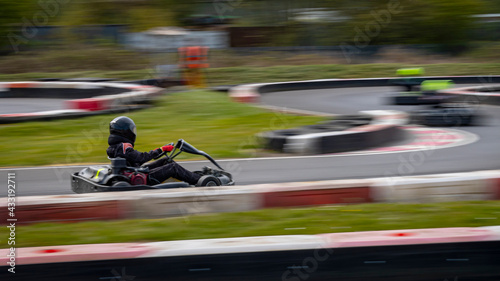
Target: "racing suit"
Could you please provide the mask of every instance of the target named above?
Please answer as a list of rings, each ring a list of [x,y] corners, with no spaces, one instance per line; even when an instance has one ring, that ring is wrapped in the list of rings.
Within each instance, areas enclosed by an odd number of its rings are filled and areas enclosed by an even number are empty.
[[[134,149],[132,144],[126,141],[128,140],[120,136],[111,135],[108,140],[109,147],[106,152],[110,158],[125,158],[128,166],[137,167],[148,167],[150,171],[148,175],[148,184],[152,185],[160,183],[171,177],[188,183],[192,185],[195,185],[201,177],[200,175],[187,170],[175,162],[167,163],[167,158],[160,159],[151,163],[143,164],[153,159],[162,153],[162,149],[160,148],[146,152],[140,152]]]

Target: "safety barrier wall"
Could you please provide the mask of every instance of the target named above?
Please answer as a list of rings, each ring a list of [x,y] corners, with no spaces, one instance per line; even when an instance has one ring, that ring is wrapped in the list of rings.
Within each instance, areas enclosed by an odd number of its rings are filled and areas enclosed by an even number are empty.
[[[144,85],[121,83],[99,82],[92,83],[78,82],[0,82],[0,98],[62,98],[66,99],[65,104],[66,109],[55,110],[30,113],[0,114],[0,123],[10,123],[34,120],[42,120],[84,116],[114,112],[127,111],[147,107],[143,105],[148,103],[163,92],[162,88]]]
[[[289,153],[308,154],[318,154],[342,152],[366,149],[405,139],[406,133],[398,127],[407,123],[408,118],[406,113],[397,111],[389,111],[375,110],[373,111],[363,111],[361,116],[366,116],[371,118],[371,122],[366,125],[356,126],[340,131],[330,130],[329,124],[318,124],[319,129],[314,132],[304,127],[288,130],[282,130],[266,132],[259,134],[265,144],[266,148],[278,150]],[[349,121],[349,116],[340,116],[333,121],[346,119],[344,120]],[[356,123],[356,119],[350,121]]]
[[[138,218],[156,218],[220,212],[236,212],[278,207],[311,206],[329,204],[345,204],[379,202],[432,202],[478,200],[500,200],[500,171],[478,171],[478,172],[421,176],[366,179],[354,180],[340,180],[298,183],[283,183],[228,187],[198,188],[184,188],[165,190],[119,192],[48,196],[23,196],[18,198],[16,206],[16,215],[19,219],[17,224],[25,224],[39,222],[100,220]],[[7,218],[7,201],[0,202],[0,217]]]
[[[233,87],[229,89],[229,95],[233,100],[241,102],[258,102],[260,95],[263,94],[282,91],[291,91],[302,90],[351,87],[368,87],[391,86],[391,81],[396,78],[367,78],[363,79],[330,79],[303,81],[299,81],[272,83],[246,84]],[[451,80],[455,83],[460,84],[465,84],[474,83],[479,84],[500,83],[500,76],[433,76],[431,77],[418,77],[427,80]]]
[[[455,228],[415,229],[342,233],[331,233],[315,235],[297,235],[231,238],[138,243],[96,244],[22,248],[17,248],[16,265],[16,280],[103,280],[108,279],[139,280],[164,280],[166,275],[171,280],[330,280],[444,280],[452,277],[456,279],[495,280],[499,278],[498,263],[500,256],[500,227],[480,227],[476,228]],[[0,277],[6,280],[10,260],[10,249],[0,249]]]

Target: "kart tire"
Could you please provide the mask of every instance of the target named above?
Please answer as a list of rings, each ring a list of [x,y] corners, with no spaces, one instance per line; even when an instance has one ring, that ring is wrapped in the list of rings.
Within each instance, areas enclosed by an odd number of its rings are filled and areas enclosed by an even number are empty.
[[[221,182],[220,181],[217,177],[210,175],[204,175],[199,179],[197,184],[195,185],[198,187],[219,186],[221,186]]]
[[[283,152],[283,149],[287,139],[290,136],[302,135],[303,134],[308,133],[308,130],[301,128],[297,128],[295,129],[290,129],[280,130],[265,132],[260,135],[260,138],[264,147],[264,148],[272,150],[277,151]]]

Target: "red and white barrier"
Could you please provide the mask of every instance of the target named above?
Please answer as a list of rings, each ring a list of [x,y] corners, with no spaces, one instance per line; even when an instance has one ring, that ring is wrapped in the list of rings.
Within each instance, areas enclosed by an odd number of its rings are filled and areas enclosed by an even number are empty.
[[[310,206],[333,204],[348,204],[378,202],[432,202],[478,200],[500,200],[500,171],[482,171],[465,174],[450,174],[404,177],[350,180],[342,180],[311,182],[264,184],[259,185],[204,188],[189,188],[161,190],[99,193],[51,196],[20,196],[16,205],[16,215],[19,219],[17,223],[56,222],[141,218],[156,218],[205,213],[250,211],[264,208]],[[7,217],[7,201],[0,201],[0,217]]]
[[[326,241],[326,246],[330,248],[353,247],[383,246],[394,245],[427,244],[469,242],[496,240],[498,235],[491,230],[479,228],[464,228],[447,228],[425,229],[392,230],[382,231],[373,231],[359,232],[341,233],[325,234],[321,235]]]
[[[227,254],[301,250],[317,250],[322,249],[331,254],[335,253],[335,249],[341,248],[385,246],[430,244],[469,242],[500,241],[500,226],[495,227],[418,229],[374,231],[339,233],[331,233],[315,235],[293,235],[248,237],[169,241],[164,242],[136,243],[96,244],[20,248],[16,249],[15,261],[17,265],[57,263],[68,262],[162,257]],[[0,249],[0,262],[8,265],[10,249]]]
[[[183,216],[192,214],[211,213],[235,212],[255,210],[261,208],[260,194],[258,190],[248,187],[210,187],[173,189],[169,191],[158,190],[145,193],[143,192],[135,192],[137,196],[131,203],[131,214],[136,218],[156,218],[178,216]]]
[[[260,99],[260,94],[258,93],[258,89],[261,85],[262,86],[267,84],[257,83],[259,84],[249,84],[241,85],[233,87],[229,90],[229,95],[230,99],[236,102],[245,103],[258,103]]]
[[[25,224],[45,222],[74,222],[94,220],[112,220],[130,218],[129,198],[124,194],[120,195],[116,194],[103,194],[97,196],[94,194],[62,195],[54,196],[21,196],[16,199],[16,217],[18,220],[17,224]],[[8,217],[7,205],[6,200],[0,204],[6,206],[0,210],[0,217]]]
[[[35,116],[52,117],[56,117],[61,115],[92,111],[101,111],[118,108],[124,105],[134,105],[139,103],[143,103],[159,95],[163,92],[162,88],[152,86],[121,83],[95,82],[0,82],[0,90],[7,91],[12,88],[33,88],[48,89],[52,88],[57,89],[85,89],[89,90],[96,89],[101,89],[105,87],[124,89],[124,93],[109,95],[96,96],[90,98],[69,100],[65,101],[65,105],[66,109],[29,113],[4,114],[0,114],[0,117],[31,117]]]
[[[79,245],[57,246],[38,247],[16,248],[15,261],[15,265],[38,264],[72,262],[99,260],[130,259],[139,257],[149,253],[153,250],[148,244],[132,243],[113,243],[111,244],[95,244]],[[10,249],[0,249],[0,263],[4,265],[10,263],[10,256],[9,258]]]

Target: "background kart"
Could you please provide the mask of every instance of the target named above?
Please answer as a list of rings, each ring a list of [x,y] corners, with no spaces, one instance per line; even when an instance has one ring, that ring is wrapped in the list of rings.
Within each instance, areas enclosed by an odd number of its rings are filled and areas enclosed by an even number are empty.
[[[480,116],[472,106],[466,104],[454,103],[449,103],[447,104],[438,104],[428,109],[415,111],[411,113],[411,123],[429,126],[465,126],[476,125]]]

